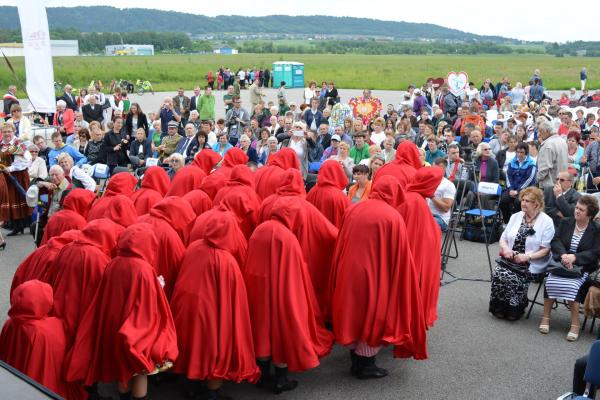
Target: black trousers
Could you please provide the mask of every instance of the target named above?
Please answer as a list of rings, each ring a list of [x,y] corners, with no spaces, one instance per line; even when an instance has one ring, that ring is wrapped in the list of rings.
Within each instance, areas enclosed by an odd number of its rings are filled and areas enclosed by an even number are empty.
[[[511,215],[521,210],[520,202],[518,198],[518,195],[514,197],[510,196],[509,193],[510,190],[506,190],[501,196],[499,204],[499,208],[502,214],[504,224],[507,224],[511,216]]]
[[[587,364],[588,357],[587,355],[576,360],[574,367],[573,380],[573,386],[572,391],[579,395],[583,395],[585,391],[586,385],[584,378],[586,368]],[[590,399],[595,397],[596,388],[592,385],[590,389]]]

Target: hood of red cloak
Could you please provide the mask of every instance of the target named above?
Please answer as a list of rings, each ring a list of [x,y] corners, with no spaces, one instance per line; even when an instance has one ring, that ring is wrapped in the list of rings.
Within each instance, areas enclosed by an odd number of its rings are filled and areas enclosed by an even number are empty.
[[[194,222],[196,215],[192,207],[188,201],[182,198],[173,196],[167,196],[152,208],[149,213],[150,216],[162,219],[168,223],[174,230],[180,233],[188,229],[190,223]]]
[[[201,169],[193,166],[186,166],[176,173],[168,191],[167,190],[166,196],[177,196],[182,197],[187,193],[195,189],[199,189],[202,182],[206,175]]]
[[[53,304],[53,292],[52,288],[49,284],[36,280],[31,280],[23,283],[16,287],[13,291],[10,299],[11,307],[8,313],[11,318],[20,320],[39,319],[46,317],[52,308]]]
[[[290,168],[283,172],[280,176],[279,186],[276,193],[282,196],[298,196],[305,197],[306,193],[303,179],[301,174],[299,170]]]
[[[114,175],[110,178],[103,197],[109,197],[114,196],[120,194],[127,196],[131,196],[137,183],[137,180],[134,176],[127,172],[121,172]]]
[[[415,144],[409,141],[404,141],[398,145],[396,152],[395,158],[395,162],[403,164],[407,164],[419,170],[422,166],[419,150]]]
[[[385,175],[381,177],[373,184],[369,199],[376,199],[381,200],[393,207],[396,208],[404,202],[404,193],[397,179],[389,175]]]
[[[86,189],[76,188],[69,193],[64,200],[63,205],[63,209],[74,211],[86,219],[89,210],[96,197],[95,193]]]
[[[82,231],[76,230],[69,230],[62,233],[61,235],[52,237],[51,239],[47,241],[46,245],[50,248],[60,249],[66,245],[72,242],[80,237]]]
[[[224,160],[222,165],[223,167],[232,168],[237,165],[246,164],[248,161],[248,156],[244,151],[237,147],[233,147],[226,152],[224,156]]]
[[[183,198],[185,200],[189,203],[197,216],[212,208],[212,200],[209,195],[202,190],[196,189],[186,194]]]
[[[124,227],[127,227],[136,223],[138,216],[135,206],[130,198],[124,195],[116,195],[111,201],[104,217],[109,219]]]
[[[170,180],[168,175],[166,171],[162,168],[157,166],[152,166],[147,169],[144,174],[141,186],[141,188],[150,189],[154,190],[162,196],[166,194],[170,184]]]
[[[229,211],[233,213],[236,217],[239,223],[254,210],[251,209],[251,199],[247,192],[243,191],[232,191],[222,198],[220,203],[217,207],[224,211]]]
[[[223,174],[217,173],[213,173],[205,178],[200,186],[200,189],[207,193],[210,197],[213,200],[219,190],[224,186],[225,186],[228,180]]]
[[[277,166],[285,170],[292,168],[299,170],[299,163],[297,155],[291,148],[285,147],[278,151],[270,157],[268,164],[270,166]]]
[[[273,205],[271,216],[271,219],[276,220],[282,223],[291,231],[295,233],[301,226],[303,222],[303,208],[298,198],[289,196],[285,196],[277,199]]]
[[[216,164],[220,162],[221,158],[220,154],[210,149],[204,149],[198,153],[195,157],[192,164],[193,165],[200,168],[208,176],[212,171]]]
[[[242,165],[237,165],[232,168],[229,180],[228,186],[232,186],[239,185],[246,186],[254,189],[255,185],[254,175],[252,171],[244,164]]]
[[[73,242],[79,244],[88,244],[99,248],[103,253],[112,258],[116,254],[116,250],[119,236],[125,229],[124,227],[106,218],[101,218],[89,222],[81,231],[80,237]]]
[[[422,168],[418,169],[411,183],[407,184],[406,191],[417,193],[426,198],[432,198],[441,181],[445,171],[439,167],[429,167],[427,168]]]
[[[236,223],[235,218],[210,218],[206,221],[206,225],[203,238],[202,239],[210,245],[215,248],[223,250],[230,250],[232,243],[232,238],[230,233],[239,228],[235,225]]]
[[[117,251],[119,256],[132,257],[141,258],[149,264],[154,265],[158,248],[158,241],[151,225],[144,223],[136,223],[123,231],[119,238]]]
[[[327,160],[322,164],[317,177],[317,185],[322,187],[327,186],[332,186],[342,190],[348,185],[348,178],[339,162],[332,160]]]

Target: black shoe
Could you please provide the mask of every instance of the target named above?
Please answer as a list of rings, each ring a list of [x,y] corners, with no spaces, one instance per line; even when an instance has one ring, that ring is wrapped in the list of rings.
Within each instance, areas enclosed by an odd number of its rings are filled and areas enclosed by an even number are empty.
[[[3,250],[5,249],[7,244],[6,241],[3,241],[0,245],[0,250],[4,251]]]
[[[365,357],[357,355],[359,363],[357,364],[359,365],[357,377],[359,379],[375,379],[382,378],[388,375],[388,371],[385,369],[377,367],[375,363],[375,356],[369,357]]]
[[[14,236],[25,233],[24,232],[24,228],[20,227],[21,228],[16,228],[12,230],[12,231],[7,234],[7,236]]]
[[[350,350],[351,365],[350,372],[352,376],[357,376],[358,374],[359,369],[358,364],[358,357],[359,357],[355,352],[354,350]]]
[[[280,394],[285,391],[289,391],[293,390],[298,386],[298,382],[294,380],[287,380],[287,367],[279,368],[281,367],[275,367],[275,383],[272,390],[274,394]]]
[[[257,365],[261,371],[261,375],[259,379],[256,384],[256,386],[261,388],[265,387],[269,387],[273,382],[273,377],[271,374],[271,364],[270,360],[257,360]]]

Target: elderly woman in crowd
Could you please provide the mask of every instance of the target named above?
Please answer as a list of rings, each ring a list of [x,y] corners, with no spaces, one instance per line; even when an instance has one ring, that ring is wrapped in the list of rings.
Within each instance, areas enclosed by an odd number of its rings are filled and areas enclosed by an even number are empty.
[[[29,153],[31,154],[31,164],[28,170],[30,182],[32,182],[37,179],[44,180],[48,178],[48,173],[47,166],[44,159],[38,156],[39,152],[39,147],[35,145],[30,145],[28,148]]]
[[[185,161],[183,155],[182,155],[178,153],[174,153],[169,157],[168,162],[170,168],[168,172],[169,177],[172,181],[174,178],[176,173],[180,170],[185,166]]]
[[[350,150],[350,146],[345,142],[341,142],[338,146],[338,154],[329,158],[340,162],[344,170],[350,181],[352,180],[354,163],[353,159],[349,156]]]
[[[270,133],[268,129],[266,128],[262,128],[259,133],[259,137],[256,143],[256,147],[255,147],[259,161],[262,157],[265,150],[268,154],[268,138],[270,137]]]
[[[258,163],[258,156],[256,150],[252,147],[251,146],[251,141],[249,136],[245,134],[241,134],[239,143],[240,145],[240,149],[248,156],[248,160],[249,162]]]
[[[352,203],[356,203],[362,201],[367,200],[371,191],[372,183],[369,179],[369,169],[366,165],[360,164],[353,167],[353,178],[355,183],[349,188],[348,193],[348,197]]]
[[[87,157],[88,151],[88,147],[91,136],[89,130],[86,128],[80,128],[78,132],[73,136],[76,136],[70,145],[82,154]]]
[[[66,138],[74,132],[74,111],[66,107],[66,102],[63,100],[58,100],[56,104],[56,112],[54,115],[53,124],[57,129],[58,132],[60,132],[64,142],[66,142]]]
[[[96,188],[96,184],[93,178],[87,174],[84,170],[74,165],[73,158],[67,153],[59,153],[57,160],[58,165],[60,165],[64,172],[67,179],[71,184],[71,188],[83,188],[90,191],[95,192]]]
[[[276,153],[278,149],[279,144],[275,136],[270,136],[267,140],[267,148],[263,149],[262,153],[259,158],[258,164],[257,164],[259,168],[267,165],[269,160],[270,156]]]
[[[513,214],[500,239],[500,254],[502,262],[498,263],[493,271],[489,311],[498,318],[505,318],[511,321],[518,320],[523,314],[528,302],[527,294],[529,286],[529,282],[542,280],[549,257],[551,241],[554,236],[554,225],[552,219],[543,212],[544,206],[543,194],[541,190],[532,186],[523,190],[519,196],[521,203],[521,211]]]
[[[218,153],[223,157],[224,157],[226,152],[231,148],[233,147],[229,142],[229,138],[227,133],[222,133],[218,138],[218,140],[216,144],[212,147],[212,150]]]
[[[562,219],[551,243],[552,254],[553,258],[568,270],[572,270],[576,266],[582,267],[582,276],[561,276],[560,272],[551,272],[548,276],[545,287],[544,314],[538,330],[544,334],[548,333],[550,328],[550,317],[553,304],[558,298],[569,302],[571,313],[571,326],[566,338],[570,342],[578,339],[580,326],[579,319],[579,305],[583,297],[580,290],[588,275],[598,269],[598,257],[600,253],[598,246],[600,242],[600,228],[593,220],[599,210],[598,202],[593,196],[585,195],[579,199],[575,208],[574,218],[566,218]]]
[[[86,155],[89,164],[93,165],[97,163],[104,163],[106,160],[106,155],[104,149],[104,132],[101,127],[100,123],[96,121],[92,121],[89,126],[91,139],[88,143],[86,147],[87,154]]]

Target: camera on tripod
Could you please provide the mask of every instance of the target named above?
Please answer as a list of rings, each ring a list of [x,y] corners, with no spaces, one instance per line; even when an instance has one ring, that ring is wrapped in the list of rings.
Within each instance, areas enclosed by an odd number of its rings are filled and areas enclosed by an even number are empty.
[[[464,146],[462,147],[461,148],[461,158],[464,160],[465,164],[472,164],[473,162],[473,148],[470,146]]]

